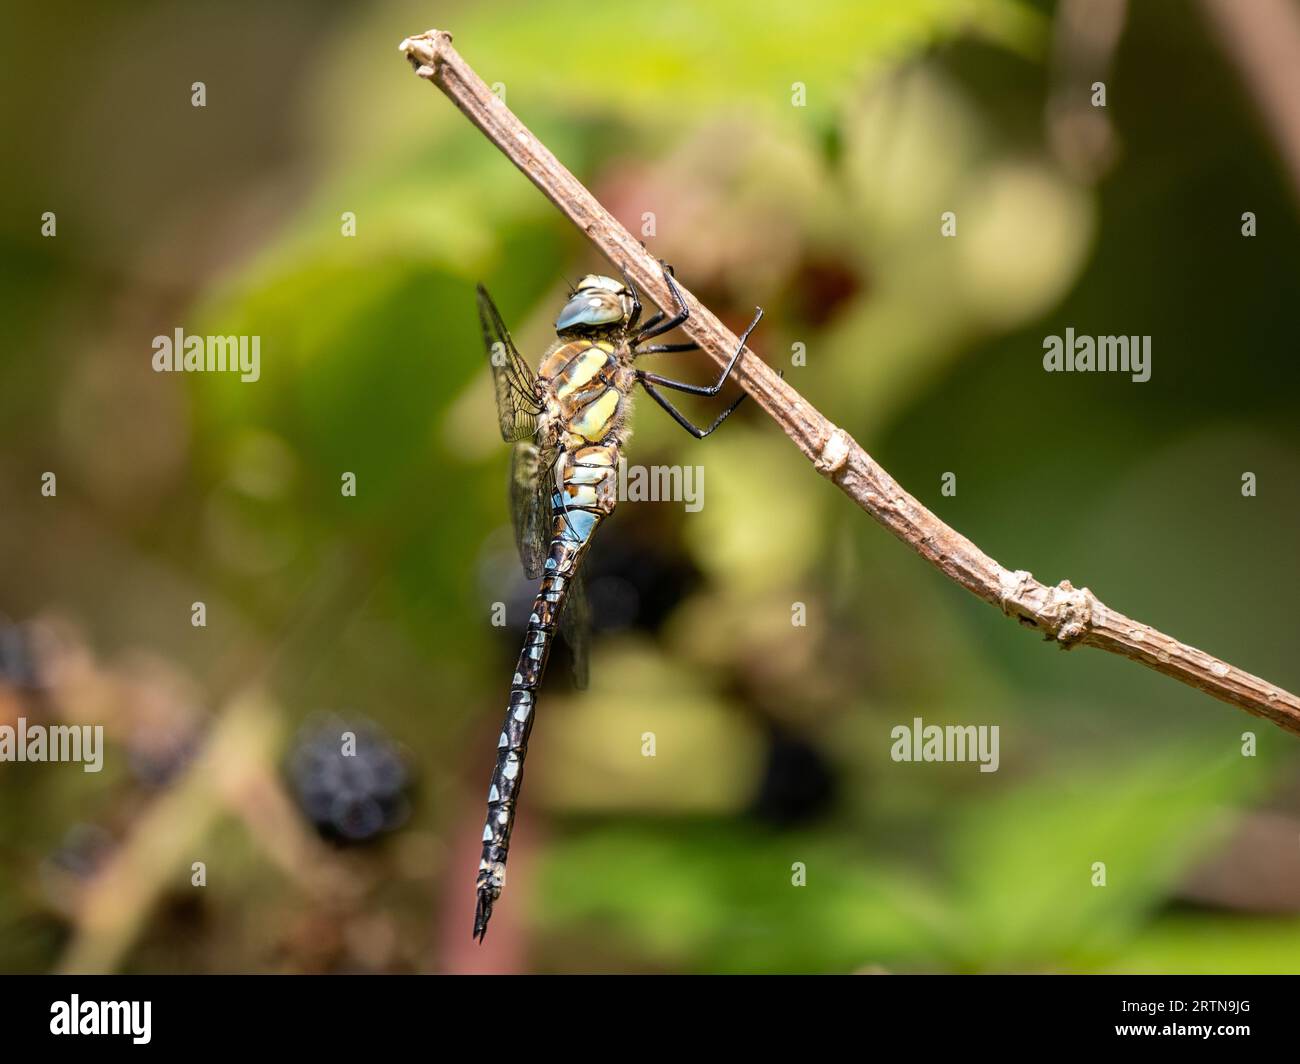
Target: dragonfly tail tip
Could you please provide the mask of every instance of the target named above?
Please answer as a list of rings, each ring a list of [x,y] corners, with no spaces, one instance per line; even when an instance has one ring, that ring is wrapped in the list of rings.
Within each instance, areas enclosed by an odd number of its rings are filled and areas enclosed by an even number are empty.
[[[484,940],[492,909],[492,899],[481,892],[478,897],[474,922],[473,937],[481,944]]]

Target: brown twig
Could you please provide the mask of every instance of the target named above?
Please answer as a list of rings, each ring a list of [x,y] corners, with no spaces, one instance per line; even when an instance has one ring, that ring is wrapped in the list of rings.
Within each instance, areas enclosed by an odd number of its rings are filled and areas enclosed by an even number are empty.
[[[1103,605],[1087,588],[1074,588],[1068,580],[1048,587],[1023,570],[1009,571],[915,500],[844,431],[831,423],[756,356],[747,350],[732,375],[819,470],[877,521],[950,579],[1065,649],[1083,644],[1120,654],[1274,723],[1293,734],[1300,734],[1300,700],[1295,695]],[[404,40],[400,46],[419,76],[432,82],[573,222],[612,263],[624,270],[661,308],[673,305],[658,261],[633,237],[514,115],[453,48],[449,33],[433,30]],[[683,330],[722,366],[728,361],[739,340],[683,287],[681,293],[691,313]]]

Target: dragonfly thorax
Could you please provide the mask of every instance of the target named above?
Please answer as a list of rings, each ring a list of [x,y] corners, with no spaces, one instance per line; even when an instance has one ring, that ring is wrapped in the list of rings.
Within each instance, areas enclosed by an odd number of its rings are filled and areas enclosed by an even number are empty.
[[[621,356],[625,348],[608,341],[581,339],[561,343],[554,347],[543,360],[538,374],[546,408],[538,428],[552,427],[570,446],[609,441],[620,442],[629,404],[628,395],[636,378],[628,360]]]

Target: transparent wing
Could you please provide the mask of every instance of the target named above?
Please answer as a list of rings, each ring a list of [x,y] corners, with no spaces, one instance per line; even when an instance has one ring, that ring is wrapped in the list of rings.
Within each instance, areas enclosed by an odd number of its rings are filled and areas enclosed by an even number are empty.
[[[551,533],[551,503],[554,456],[530,441],[516,444],[512,457],[510,480],[510,499],[512,522],[521,561],[528,579],[538,579],[542,575]]]
[[[586,690],[589,680],[589,649],[591,625],[590,607],[583,572],[581,567],[571,579],[569,591],[560,618],[560,630],[570,651],[575,687]]]
[[[517,351],[494,303],[481,283],[477,288],[477,301],[484,342],[492,369],[501,433],[507,443],[530,438],[535,434],[538,416],[543,408],[536,387],[536,375]]]

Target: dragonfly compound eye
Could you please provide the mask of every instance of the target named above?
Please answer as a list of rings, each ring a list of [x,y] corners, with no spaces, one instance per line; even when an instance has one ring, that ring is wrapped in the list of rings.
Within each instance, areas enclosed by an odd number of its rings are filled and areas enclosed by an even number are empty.
[[[601,290],[579,290],[566,304],[556,321],[556,331],[561,333],[577,328],[598,328],[622,323],[626,317],[623,301],[617,294]]]

